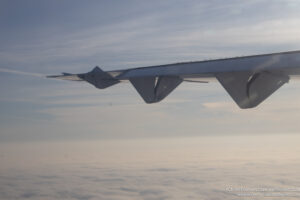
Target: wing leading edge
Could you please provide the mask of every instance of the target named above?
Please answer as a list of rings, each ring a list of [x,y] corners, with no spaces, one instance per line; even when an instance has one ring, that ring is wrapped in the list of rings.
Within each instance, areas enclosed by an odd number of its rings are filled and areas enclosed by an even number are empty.
[[[206,83],[206,78],[216,78],[240,108],[244,109],[256,107],[278,89],[289,81],[290,77],[295,75],[300,76],[300,51],[278,53],[241,57],[205,61],[181,63],[129,69],[103,72],[98,66],[88,73],[76,74],[62,73],[64,74],[56,76],[46,76],[49,78],[56,78],[66,80],[81,81],[85,81],[93,85],[99,89],[103,89],[124,81],[129,81],[134,87],[146,103],[155,103],[161,101],[166,97],[178,86],[184,81]]]

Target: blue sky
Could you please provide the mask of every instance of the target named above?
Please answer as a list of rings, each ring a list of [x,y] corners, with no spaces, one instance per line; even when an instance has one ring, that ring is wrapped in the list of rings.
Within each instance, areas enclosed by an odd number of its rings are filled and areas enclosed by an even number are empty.
[[[162,103],[146,106],[130,84],[118,85],[103,91],[98,90],[87,84],[44,79],[42,75],[57,74],[64,72],[78,73],[90,71],[94,66],[98,65],[105,70],[109,70],[178,62],[295,50],[300,49],[300,27],[299,15],[300,2],[293,0],[282,0],[268,1],[264,0],[242,1],[97,1],[5,1],[1,0],[0,5],[0,25],[1,29],[0,46],[0,141],[65,140],[82,139],[172,137],[207,135],[215,134],[294,133],[299,131],[297,124],[299,105],[297,92],[300,88],[295,81],[282,88],[256,109],[244,111],[238,108],[218,83],[204,84],[184,83]]]

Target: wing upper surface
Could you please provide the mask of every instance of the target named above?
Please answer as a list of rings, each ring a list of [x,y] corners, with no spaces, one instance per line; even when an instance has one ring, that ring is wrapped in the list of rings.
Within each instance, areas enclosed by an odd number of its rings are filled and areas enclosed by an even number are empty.
[[[130,81],[135,88],[142,97],[146,103],[155,103],[161,101],[179,85],[184,81],[205,83],[206,81],[200,79],[216,78],[230,95],[240,108],[251,108],[258,105],[283,85],[288,82],[291,76],[300,76],[300,51],[288,52],[231,58],[205,61],[180,63],[128,69],[103,72],[100,68],[96,67],[91,72],[80,74],[70,74],[66,73],[56,76],[47,76],[50,78],[56,78],[65,80],[82,81],[87,81],[99,89],[103,89],[116,84],[122,81],[126,80]],[[198,81],[193,81],[195,79]]]

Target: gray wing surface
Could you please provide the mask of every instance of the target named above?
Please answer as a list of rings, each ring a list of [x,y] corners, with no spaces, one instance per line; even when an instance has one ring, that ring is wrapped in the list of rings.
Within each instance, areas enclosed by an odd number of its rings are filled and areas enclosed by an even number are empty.
[[[56,76],[47,76],[50,78],[56,78],[65,80],[82,81],[88,82],[98,88],[103,89],[124,81],[129,81],[134,87],[146,103],[155,103],[161,101],[167,96],[178,86],[184,81],[191,82],[207,83],[207,80],[214,79],[218,80],[220,83],[240,108],[252,108],[257,106],[283,85],[288,82],[291,77],[300,75],[300,51],[278,53],[239,57],[204,61],[180,63],[128,69],[111,71],[102,71],[98,66],[88,73],[76,74],[62,73],[64,74]]]

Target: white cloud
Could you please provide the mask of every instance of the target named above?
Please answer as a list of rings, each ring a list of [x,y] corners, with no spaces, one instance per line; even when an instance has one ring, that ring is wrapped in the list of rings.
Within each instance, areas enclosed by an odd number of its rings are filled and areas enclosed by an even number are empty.
[[[0,68],[0,72],[10,73],[20,75],[34,76],[37,77],[44,77],[45,79],[45,75],[37,73],[23,72],[25,71],[13,70],[4,68]]]
[[[230,108],[230,110],[233,106],[232,107],[232,102],[206,102],[208,103],[203,103],[203,105],[205,108],[212,109],[223,109]]]

